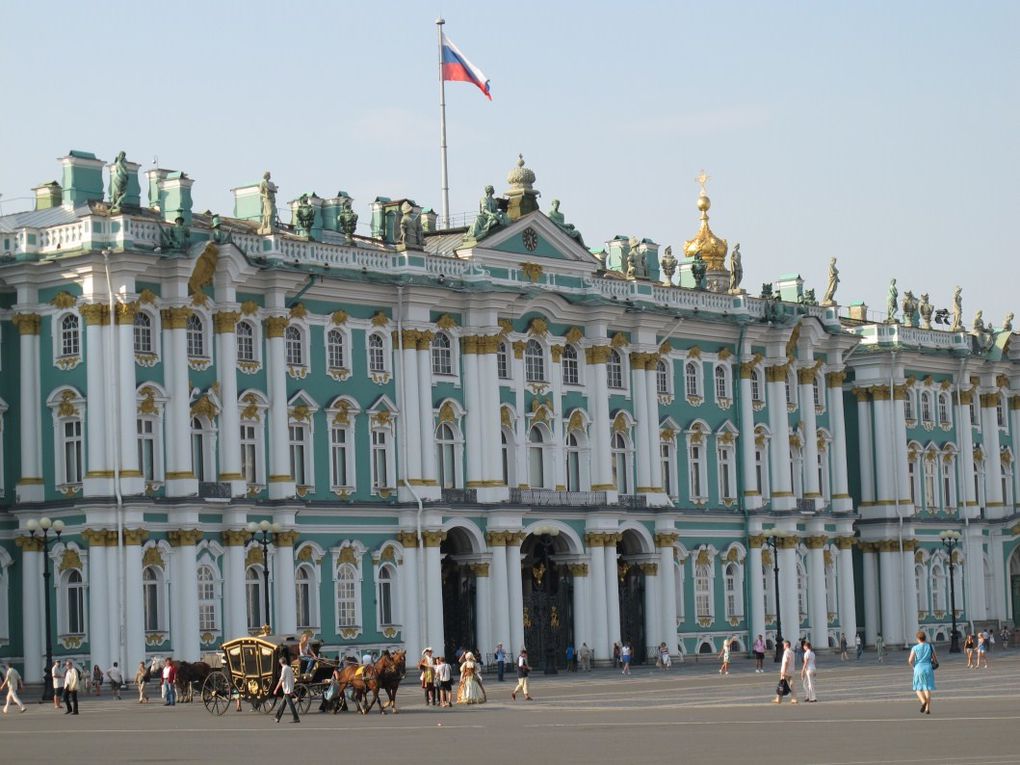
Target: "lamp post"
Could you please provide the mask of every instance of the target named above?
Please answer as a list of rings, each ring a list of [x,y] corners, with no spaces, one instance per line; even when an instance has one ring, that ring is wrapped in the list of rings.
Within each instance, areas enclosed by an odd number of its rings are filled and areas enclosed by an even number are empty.
[[[784,650],[783,643],[781,613],[781,600],[779,586],[778,550],[782,540],[792,536],[789,532],[777,529],[772,529],[766,538],[766,544],[771,549],[773,562],[774,586],[776,613],[776,624],[775,651],[774,662],[781,662]]]
[[[953,530],[944,530],[939,533],[940,540],[947,550],[949,557],[950,601],[950,606],[952,623],[951,630],[950,653],[961,653],[957,626],[955,600],[955,565],[953,556],[955,549],[960,543],[961,536],[960,532]]]
[[[250,537],[246,546],[254,542],[262,546],[264,568],[263,572],[264,584],[264,608],[265,624],[263,629],[267,634],[270,630],[269,562],[268,549],[273,534],[279,533],[282,529],[280,524],[263,520],[259,523],[249,522],[247,527]]]
[[[38,520],[31,519],[25,524],[31,538],[41,540],[43,549],[43,565],[45,624],[45,663],[43,679],[43,692],[42,701],[47,702],[53,699],[54,692],[51,673],[53,661],[52,652],[52,637],[50,603],[50,574],[49,549],[50,544],[58,541],[64,529],[64,522],[60,520],[53,521],[48,517],[44,517]],[[52,528],[55,535],[51,540],[49,533]]]

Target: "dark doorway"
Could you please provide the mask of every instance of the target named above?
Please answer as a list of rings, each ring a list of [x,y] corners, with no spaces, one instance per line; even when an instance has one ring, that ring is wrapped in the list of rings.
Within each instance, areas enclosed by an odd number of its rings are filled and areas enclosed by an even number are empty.
[[[521,548],[524,555],[521,572],[524,612],[525,641],[531,666],[537,669],[566,669],[566,647],[573,644],[573,578],[567,565],[554,560],[556,549],[555,537],[543,536],[530,536]]]
[[[476,643],[476,578],[468,561],[459,558],[470,557],[473,550],[465,532],[455,528],[450,530],[440,549],[442,554],[443,622],[445,645],[442,649],[447,660],[456,666],[456,651],[460,648],[477,652],[480,647]]]
[[[647,649],[645,637],[645,576],[640,564],[622,562],[618,563],[621,636],[624,643],[630,642],[634,663],[645,663],[647,656]]]
[[[1011,575],[1011,582],[1012,603],[1013,611],[1013,621],[1015,627],[1020,627],[1020,575]]]

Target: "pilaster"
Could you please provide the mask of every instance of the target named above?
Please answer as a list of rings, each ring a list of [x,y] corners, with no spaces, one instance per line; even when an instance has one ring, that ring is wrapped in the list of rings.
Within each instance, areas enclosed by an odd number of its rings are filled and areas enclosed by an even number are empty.
[[[37,313],[19,312],[14,315],[12,322],[19,331],[19,363],[20,385],[19,400],[21,417],[20,430],[21,473],[16,490],[19,503],[42,502],[44,497],[42,462],[41,427],[40,363],[39,346],[40,317]]]
[[[296,486],[291,472],[289,454],[288,399],[287,393],[284,333],[289,322],[288,317],[276,315],[265,318],[265,335],[267,339],[269,358],[267,373],[268,392],[270,400],[269,415],[269,438],[270,454],[269,499],[282,499],[296,496]]]

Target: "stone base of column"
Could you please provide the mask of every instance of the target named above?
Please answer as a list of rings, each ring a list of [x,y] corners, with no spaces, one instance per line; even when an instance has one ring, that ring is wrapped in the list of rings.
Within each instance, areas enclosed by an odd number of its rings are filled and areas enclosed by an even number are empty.
[[[442,491],[438,484],[433,485],[428,485],[416,486],[415,488],[422,500],[433,501],[441,500],[442,496]]]
[[[145,479],[140,475],[138,476],[122,477],[120,481],[120,488],[122,496],[132,496],[143,495],[145,492]]]
[[[169,497],[183,497],[194,496],[198,494],[198,482],[196,478],[191,477],[189,478],[167,478],[165,485],[165,495]]]
[[[100,477],[85,477],[82,486],[82,495],[85,497],[109,497],[114,495],[114,481],[112,476],[104,476]],[[39,489],[43,489],[40,485]],[[19,485],[19,492],[21,491]]]
[[[499,487],[481,487],[476,490],[476,494],[478,502],[483,503],[492,503],[507,502],[509,498],[509,489],[504,485]]]
[[[639,491],[639,495],[647,498],[647,505],[650,507],[656,507],[673,506],[673,501],[664,491]]]
[[[788,496],[784,496],[773,493],[771,496],[772,511],[791,511],[796,509],[796,498],[792,493]]]
[[[269,499],[288,499],[296,496],[296,485],[294,481],[288,480],[275,481],[272,476],[268,487]]]
[[[833,497],[831,501],[831,508],[833,512],[853,512],[853,501],[851,497],[847,496],[848,497]]]
[[[16,486],[16,495],[18,503],[25,503],[40,502],[44,501],[44,486],[39,478],[40,483],[18,483]]]
[[[230,485],[230,497],[246,497],[248,492],[248,485],[245,480],[241,479],[226,480],[221,476],[220,481]]]

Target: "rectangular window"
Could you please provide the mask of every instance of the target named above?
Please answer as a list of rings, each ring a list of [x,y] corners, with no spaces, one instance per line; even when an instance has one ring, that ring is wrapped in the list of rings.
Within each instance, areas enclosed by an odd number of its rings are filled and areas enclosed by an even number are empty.
[[[496,354],[497,370],[498,377],[501,379],[510,379],[509,366],[509,354],[505,343],[500,343]]]
[[[83,473],[82,464],[82,425],[80,420],[73,420],[64,423],[64,484],[76,484],[81,482]]]
[[[154,422],[149,419],[138,419],[137,423],[139,468],[144,479],[148,481],[155,481],[155,445]]]
[[[241,461],[241,473],[244,480],[249,484],[253,484],[257,483],[256,432],[255,426],[250,424],[241,424],[240,429]]]
[[[387,440],[385,431],[379,430],[372,430],[372,481],[373,489],[385,488],[389,488],[387,465]]]
[[[348,480],[347,462],[348,448],[346,428],[333,427],[331,431],[331,485],[337,487],[344,487],[349,485]]]
[[[670,443],[660,443],[660,450],[661,478],[661,483],[664,493],[672,497],[675,493],[672,480],[672,449]]]
[[[692,498],[698,498],[702,497],[701,471],[701,455],[700,446],[694,445],[690,445],[689,472],[689,478],[690,494]]]
[[[306,485],[305,460],[305,430],[304,426],[296,425],[289,426],[290,449],[290,461],[291,475],[297,485]]]

